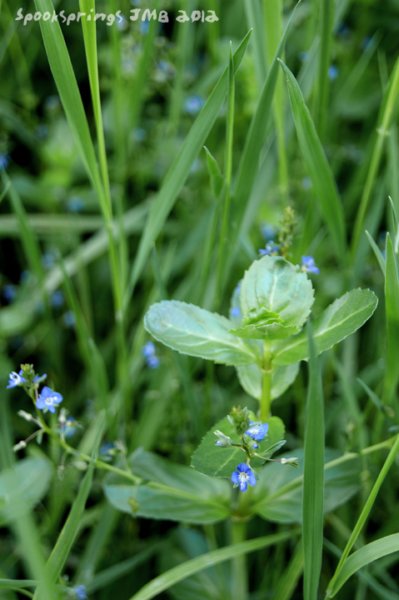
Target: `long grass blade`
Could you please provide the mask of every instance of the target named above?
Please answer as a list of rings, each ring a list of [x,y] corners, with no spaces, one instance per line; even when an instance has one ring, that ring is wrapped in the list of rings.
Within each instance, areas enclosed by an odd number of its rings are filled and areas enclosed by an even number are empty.
[[[126,304],[129,300],[155,241],[161,230],[189,173],[193,162],[203,146],[207,137],[213,126],[228,90],[228,67],[215,87],[193,125],[182,146],[179,154],[172,164],[164,180],[162,187],[152,205],[150,211],[130,277],[128,288],[125,299]],[[234,55],[234,68],[237,70],[244,55],[250,36],[250,31],[244,38]]]
[[[337,582],[341,576],[341,573],[349,556],[350,552],[358,538],[370,514],[379,491],[391,467],[394,462],[399,451],[399,436],[397,436],[395,441],[374,484],[356,524],[342,554],[334,574],[330,581],[327,590],[327,597],[331,596],[331,594],[335,594]]]
[[[244,542],[213,551],[202,555],[173,568],[157,577],[147,584],[138,592],[131,597],[130,600],[149,600],[164,591],[168,589],[180,581],[208,567],[244,554],[265,548],[269,546],[274,545],[292,538],[293,532],[291,531],[272,535]]]
[[[333,241],[338,257],[342,262],[345,252],[345,228],[343,210],[341,202],[333,176],[310,113],[302,94],[300,87],[291,71],[281,60],[280,62],[285,74],[295,126],[301,151],[309,172],[319,203],[319,207]]]
[[[324,402],[321,378],[321,367],[317,358],[310,326],[308,330],[309,354],[309,383],[306,412],[304,458],[303,521],[304,584],[304,600],[316,600],[317,596],[322,559],[323,535],[324,458]]]
[[[399,551],[399,534],[397,533],[379,539],[366,545],[352,554],[345,562],[341,571],[335,581],[334,586],[326,596],[330,598],[335,596],[350,577],[369,564],[379,559]]]

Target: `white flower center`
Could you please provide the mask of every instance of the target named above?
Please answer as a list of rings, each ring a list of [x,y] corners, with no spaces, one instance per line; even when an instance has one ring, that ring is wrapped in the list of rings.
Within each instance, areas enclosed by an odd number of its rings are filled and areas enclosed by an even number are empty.
[[[54,406],[56,404],[57,400],[56,396],[50,396],[45,399],[45,404],[48,406]]]
[[[239,479],[241,483],[246,483],[248,481],[249,477],[248,473],[244,472],[241,472],[239,475]]]

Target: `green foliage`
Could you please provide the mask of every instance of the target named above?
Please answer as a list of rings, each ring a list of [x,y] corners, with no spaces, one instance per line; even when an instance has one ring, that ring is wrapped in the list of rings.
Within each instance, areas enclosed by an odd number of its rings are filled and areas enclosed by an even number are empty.
[[[27,458],[20,461],[13,467],[3,471],[0,475],[0,521],[3,525],[11,521],[18,519],[40,502],[48,490],[53,472],[52,463],[46,458],[42,456],[35,458]]]
[[[310,281],[304,273],[300,273],[292,264],[282,258],[266,256],[254,262],[245,274],[241,283],[240,298],[240,305],[242,312],[242,326],[233,330],[236,335],[247,338],[257,338],[272,341],[276,339],[288,337],[296,333],[301,329],[309,315],[314,299],[314,292]]]
[[[226,518],[230,512],[229,506],[230,490],[227,484],[208,477],[189,468],[174,464],[142,450],[138,450],[129,458],[134,473],[148,482],[137,486],[132,486],[120,481],[115,482],[113,476],[103,487],[108,500],[117,509],[135,516],[156,519],[166,519],[183,522],[203,524],[213,523]]]
[[[298,469],[273,463],[259,471],[259,482],[251,493],[252,511],[267,520],[282,523],[302,523],[304,454],[302,448],[283,455],[288,457],[293,456],[298,459]],[[338,454],[331,450],[326,450],[326,461],[324,469],[325,488],[324,495],[324,512],[329,513],[349,500],[359,490],[359,457],[353,457],[349,460],[340,462],[334,460]]]
[[[246,455],[242,448],[238,447],[220,447],[216,446],[217,437],[214,431],[220,431],[231,438],[232,442],[236,444],[240,444],[240,438],[236,432],[235,428],[227,416],[214,426],[205,436],[197,449],[192,456],[192,466],[197,470],[210,476],[230,479],[232,473],[238,464],[245,461]],[[284,434],[285,430],[283,422],[277,417],[271,417],[267,422],[269,427],[267,435],[265,439],[259,442],[259,447],[255,453],[261,457],[254,460],[252,465],[264,464],[266,458],[270,457],[273,450],[277,450],[277,445],[284,440]]]
[[[317,355],[329,349],[352,334],[364,324],[375,311],[378,301],[376,295],[370,290],[363,290],[358,289],[348,292],[330,305],[322,314],[314,326],[314,337]],[[276,347],[274,360],[277,365],[285,365],[307,359],[309,355],[306,334],[302,333],[288,342]]]
[[[229,320],[222,316],[205,310],[193,305],[176,301],[163,301],[152,306],[146,314],[144,322],[145,328],[158,340],[177,351],[228,365],[236,365],[250,363],[256,361],[256,356],[250,347],[230,333],[232,324]]]

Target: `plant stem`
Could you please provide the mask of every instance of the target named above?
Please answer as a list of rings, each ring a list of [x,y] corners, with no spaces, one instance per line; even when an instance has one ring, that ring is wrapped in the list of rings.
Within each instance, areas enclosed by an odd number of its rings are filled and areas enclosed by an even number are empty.
[[[271,410],[271,399],[272,377],[272,371],[271,356],[269,350],[268,345],[265,341],[264,346],[263,376],[262,379],[262,393],[260,407],[260,417],[262,422],[267,420],[270,416]]]
[[[246,600],[247,596],[247,577],[246,560],[245,555],[239,555],[233,559],[232,564],[233,571],[232,576],[232,585],[231,596],[232,600]],[[245,541],[246,537],[246,522],[240,519],[240,520],[233,518],[231,521],[231,543],[236,544]]]

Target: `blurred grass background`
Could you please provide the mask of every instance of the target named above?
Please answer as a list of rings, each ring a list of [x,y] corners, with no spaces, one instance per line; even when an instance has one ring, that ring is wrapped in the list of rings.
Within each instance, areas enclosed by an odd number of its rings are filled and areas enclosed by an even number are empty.
[[[65,406],[82,425],[75,437],[83,449],[90,435],[90,424],[100,408],[107,408],[106,441],[120,441],[129,451],[142,446],[185,464],[204,433],[235,404],[252,404],[226,367],[217,367],[155,347],[160,366],[149,368],[142,350],[147,338],[142,325],[143,314],[153,301],[174,297],[228,314],[230,294],[258,251],[279,230],[284,209],[290,205],[296,212],[292,260],[298,263],[302,254],[313,254],[322,273],[317,279],[315,313],[352,286],[372,287],[380,297],[380,308],[369,324],[322,360],[327,444],[342,451],[358,450],[389,437],[397,424],[397,220],[399,209],[397,106],[399,1],[302,1],[293,14],[294,2],[279,0],[204,0],[200,6],[190,0],[164,1],[150,7],[168,11],[169,23],[117,21],[113,24],[55,26],[41,21],[24,26],[16,19],[17,4],[1,0],[0,163],[1,167],[0,220],[1,251],[0,372],[5,386],[8,373],[26,361],[47,374],[53,388],[63,392]],[[177,560],[223,541],[223,526],[205,532],[121,517],[104,503],[100,487],[96,487],[67,567],[101,599],[113,593],[126,598],[154,575],[158,541],[167,533]],[[328,518],[324,579],[332,575],[336,546],[341,547],[380,466],[379,458],[365,462],[363,494]],[[41,537],[50,549],[76,488],[77,473],[68,467],[50,489],[48,507],[39,506]],[[293,587],[276,598],[294,597],[301,564],[288,543],[273,552],[274,569],[265,573],[253,557],[253,598],[265,598],[261,590],[272,589],[290,568]],[[290,447],[302,446],[307,373],[301,373],[295,384],[272,408],[286,422]],[[387,597],[398,592],[389,559],[383,559],[369,578],[353,579],[341,597]],[[395,530],[396,482],[390,480],[371,519],[368,532],[374,537]],[[2,435],[12,444],[29,434],[29,426],[15,415],[24,400],[4,392],[1,405]],[[22,576],[11,534],[4,534],[0,573]],[[273,58],[291,16],[285,44],[278,55],[295,75],[310,113],[300,112],[302,99]],[[178,10],[215,10],[220,20],[215,23],[177,23]],[[374,241],[384,268],[385,234],[390,231],[394,244],[386,280],[363,230],[367,229]],[[96,10],[128,14],[135,3],[114,0],[106,5],[96,2]],[[215,576],[214,587],[208,581],[207,598],[222,598],[225,578]],[[40,0],[23,8],[25,12],[48,9],[50,1]],[[255,521],[252,534],[271,532],[270,524]],[[176,589],[175,598],[199,597],[194,591]],[[61,4],[66,13],[78,11],[77,1]],[[252,32],[245,52],[239,46],[250,28]],[[51,445],[46,451],[59,463],[59,450]],[[134,582],[123,578],[137,566]],[[92,2],[80,2],[88,10]]]

